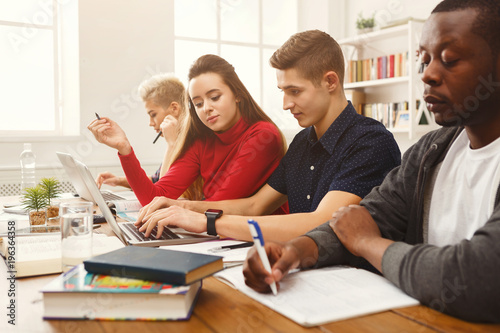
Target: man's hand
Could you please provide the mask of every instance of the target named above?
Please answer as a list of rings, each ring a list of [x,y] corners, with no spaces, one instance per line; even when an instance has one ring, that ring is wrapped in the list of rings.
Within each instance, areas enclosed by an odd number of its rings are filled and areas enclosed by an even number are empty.
[[[357,256],[364,257],[368,261],[382,273],[381,264],[383,255],[388,246],[394,242],[382,237],[379,228],[366,208],[356,205],[349,205],[351,206],[341,208],[333,214],[329,224],[343,245],[353,254]]]
[[[248,254],[243,267],[243,272],[246,284],[253,289],[259,292],[271,292],[270,284],[275,281],[279,290],[279,282],[283,277],[287,275],[290,270],[300,267],[308,267],[313,265],[317,260],[317,247],[314,241],[308,237],[299,237],[289,242],[285,243],[266,242],[265,249],[271,265],[272,272],[267,272],[264,268],[261,260],[255,247],[249,250]]]
[[[87,127],[93,134],[98,142],[108,145],[109,147],[117,149],[121,155],[127,155],[131,153],[132,149],[127,137],[125,133],[117,123],[106,117],[101,117],[101,119],[96,119],[91,122]]]
[[[198,213],[176,206],[171,206],[171,207],[160,209],[149,215],[149,218],[147,218],[139,229],[139,231],[144,232],[145,236],[149,237],[154,227],[158,226],[156,238],[160,237],[164,228],[168,226],[174,226],[179,227],[191,232],[201,233],[206,231],[206,218],[204,214]]]

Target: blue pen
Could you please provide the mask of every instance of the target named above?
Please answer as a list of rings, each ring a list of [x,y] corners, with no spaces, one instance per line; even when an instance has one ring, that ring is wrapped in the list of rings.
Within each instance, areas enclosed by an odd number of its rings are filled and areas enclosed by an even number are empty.
[[[266,253],[264,247],[264,242],[261,230],[257,222],[249,218],[248,222],[249,228],[259,255],[265,269],[271,274],[271,267]],[[277,290],[276,283],[273,281],[270,286],[272,291],[275,296],[277,295]]]

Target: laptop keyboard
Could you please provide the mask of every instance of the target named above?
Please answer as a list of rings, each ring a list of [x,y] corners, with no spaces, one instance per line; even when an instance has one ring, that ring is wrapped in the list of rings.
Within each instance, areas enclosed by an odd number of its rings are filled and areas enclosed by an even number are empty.
[[[124,200],[124,198],[113,193],[109,192],[101,192],[102,195],[105,201],[122,200]]]
[[[137,227],[132,223],[125,223],[127,224],[122,224],[122,225],[139,239],[146,241],[161,240],[176,239],[180,238],[180,237],[167,228],[164,228],[160,238],[156,238],[157,231],[157,227],[155,225],[155,227],[152,231],[149,237],[145,237],[143,233],[139,231]]]

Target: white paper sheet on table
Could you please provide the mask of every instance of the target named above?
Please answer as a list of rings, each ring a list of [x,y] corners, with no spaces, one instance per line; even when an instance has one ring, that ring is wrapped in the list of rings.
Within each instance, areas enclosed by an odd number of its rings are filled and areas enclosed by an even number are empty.
[[[215,277],[237,289],[248,296],[289,318],[299,324],[307,327],[319,325],[329,322],[380,312],[396,308],[411,306],[420,304],[417,300],[407,295],[383,277],[362,269],[340,266],[302,271],[290,274],[281,281],[278,295],[258,293],[245,285],[241,266],[217,272]]]

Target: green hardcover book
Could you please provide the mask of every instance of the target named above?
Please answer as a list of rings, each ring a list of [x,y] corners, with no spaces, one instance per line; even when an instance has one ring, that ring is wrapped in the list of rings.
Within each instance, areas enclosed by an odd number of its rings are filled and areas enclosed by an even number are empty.
[[[202,286],[202,280],[187,286],[179,286],[170,284],[89,273],[85,270],[82,263],[72,269],[53,280],[42,289],[44,306],[44,319],[80,319],[103,320],[186,320],[190,318],[195,303]]]
[[[180,285],[187,285],[202,279],[215,273],[223,269],[223,257],[219,256],[210,255],[152,248],[128,246],[105,254],[94,257],[84,261],[85,269],[91,273],[125,277],[145,280],[162,282]]]

